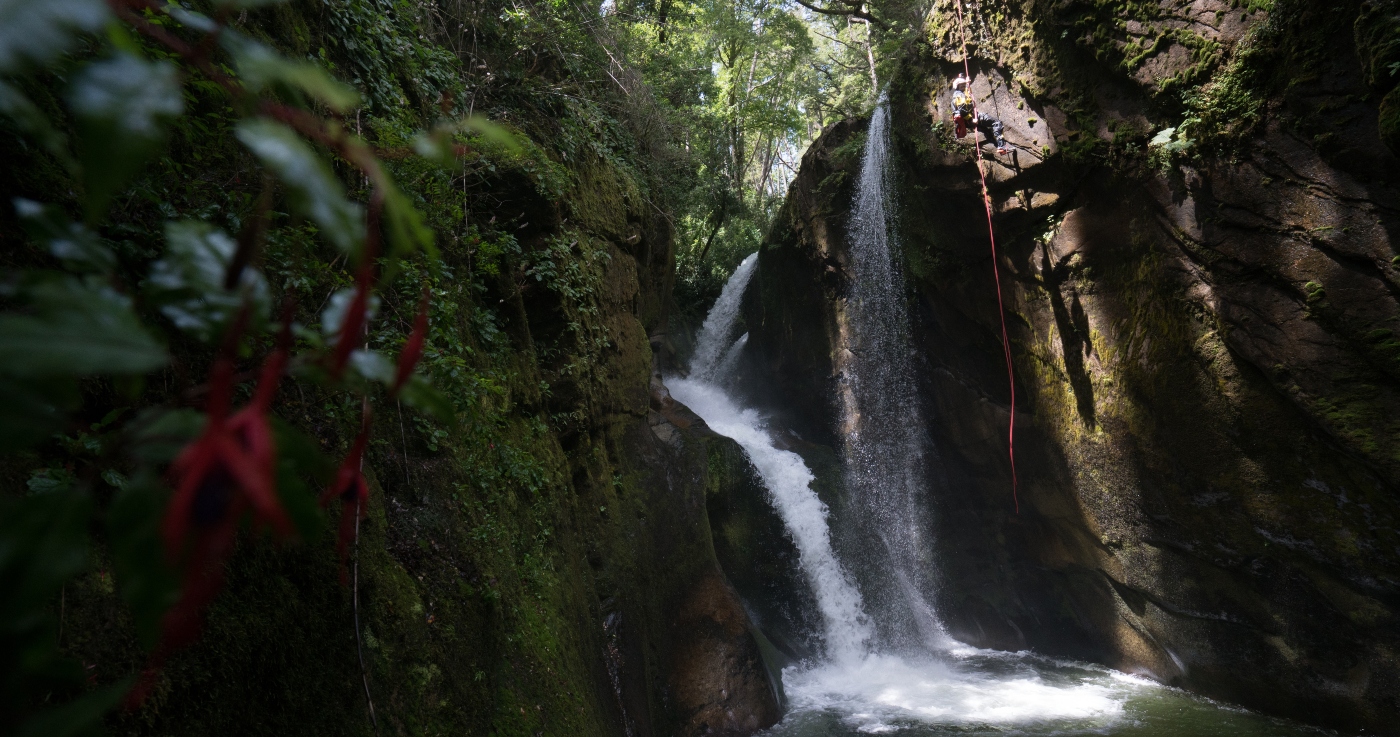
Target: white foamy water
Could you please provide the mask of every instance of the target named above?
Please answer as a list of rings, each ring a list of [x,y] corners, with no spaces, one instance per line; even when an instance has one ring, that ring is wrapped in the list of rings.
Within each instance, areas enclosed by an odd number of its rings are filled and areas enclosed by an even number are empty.
[[[709,312],[698,336],[694,355],[690,363],[690,379],[713,380],[717,368],[725,351],[730,345],[731,336],[736,322],[744,291],[757,265],[757,253],[753,253],[742,261],[723,288],[720,296]]]
[[[869,125],[847,235],[851,282],[844,302],[847,327],[841,338],[849,358],[839,370],[839,407],[845,432],[841,449],[851,508],[840,510],[851,528],[841,530],[839,540],[875,618],[881,649],[926,650],[944,647],[948,640],[930,598],[937,586],[930,513],[936,488],[925,474],[931,460],[925,413],[919,402],[907,291],[903,270],[903,243],[898,234],[889,101],[882,93]],[[860,544],[847,544],[854,536]]]
[[[897,656],[873,654],[856,663],[826,664],[804,669],[789,669],[783,676],[792,714],[799,722],[803,713],[828,713],[838,715],[844,728],[857,733],[878,733],[932,727],[998,726],[1003,728],[1032,723],[1076,722],[1081,726],[1107,727],[1122,718],[1124,700],[1133,690],[1151,688],[1150,684],[1106,672],[1086,671],[1072,682],[1049,682],[1041,671],[1011,663],[1000,672],[983,670],[955,659],[908,661]]]
[[[739,442],[758,471],[769,493],[771,502],[791,534],[799,553],[799,563],[812,587],[825,627],[824,637],[828,656],[835,662],[852,662],[864,655],[871,636],[870,626],[858,593],[832,550],[827,520],[828,508],[810,487],[814,476],[797,453],[776,448],[758,412],[738,406],[721,387],[698,380],[673,378],[666,381],[671,395],[701,416],[714,431]]]
[[[1127,737],[1335,737],[1335,733],[1221,704],[1100,666],[1050,659],[1027,652],[997,652],[957,646],[934,656],[904,658],[875,654],[854,663],[792,667],[784,671],[783,679],[790,706],[785,719],[765,734],[769,737],[855,737],[866,734],[895,734],[910,737],[964,737],[1117,735]]]
[[[716,384],[721,384],[734,375],[737,368],[738,362],[747,343],[749,337],[749,333],[743,333],[724,354],[718,365],[711,373],[710,382]]]

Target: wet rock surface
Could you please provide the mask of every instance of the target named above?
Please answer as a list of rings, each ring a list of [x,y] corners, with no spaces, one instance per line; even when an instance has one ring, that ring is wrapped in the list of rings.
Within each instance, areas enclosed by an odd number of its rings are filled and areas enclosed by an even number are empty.
[[[1400,712],[1400,411],[1396,229],[1400,227],[1396,159],[1379,141],[1380,97],[1367,91],[1352,38],[1362,4],[1277,13],[1284,42],[1310,34],[1330,44],[1309,85],[1270,92],[1269,113],[1231,153],[1150,163],[1127,148],[1120,131],[1135,127],[1145,137],[1174,120],[1161,98],[1162,79],[1187,73],[1166,41],[1129,68],[1101,47],[1108,39],[1183,29],[1222,46],[1220,61],[1265,15],[1199,1],[1147,22],[1106,23],[1097,39],[1064,52],[1036,35],[1035,6],[1021,6],[1030,52],[1102,70],[1094,103],[1061,87],[1026,59],[982,59],[973,94],[1002,115],[1017,154],[988,163],[1016,380],[1017,508],[1005,443],[1010,404],[984,210],[970,146],[956,143],[936,124],[946,118],[951,59],[925,46],[912,52],[891,87],[902,172],[901,228],[920,365],[918,397],[933,433],[941,613],[954,636],[977,645],[1091,659],[1245,706],[1343,728],[1394,733]],[[749,393],[808,440],[834,445],[833,389],[846,280],[845,220],[864,132],[858,121],[831,128],[809,151],[747,297]],[[1089,29],[1087,3],[1061,3],[1053,16]],[[1309,115],[1320,106],[1332,112],[1324,130]],[[987,55],[1015,56],[1003,46],[985,45]]]
[[[770,682],[766,676],[759,646],[750,633],[752,626],[738,596],[719,571],[698,581],[679,610],[675,626],[683,634],[683,645],[677,649],[672,681],[677,705],[685,717],[678,737],[697,735],[747,735],[776,723],[780,715]]]

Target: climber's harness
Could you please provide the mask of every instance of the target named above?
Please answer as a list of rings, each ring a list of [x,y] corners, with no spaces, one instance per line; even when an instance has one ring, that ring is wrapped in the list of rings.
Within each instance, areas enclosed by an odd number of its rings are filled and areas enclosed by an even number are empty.
[[[953,94],[953,107],[954,111],[953,118],[956,129],[956,137],[960,139],[966,134],[969,124],[974,118],[974,104],[971,95],[961,90],[955,90]]]
[[[954,118],[961,117],[965,119],[970,118],[974,111],[973,100],[971,95],[961,90],[955,90],[953,96]]]

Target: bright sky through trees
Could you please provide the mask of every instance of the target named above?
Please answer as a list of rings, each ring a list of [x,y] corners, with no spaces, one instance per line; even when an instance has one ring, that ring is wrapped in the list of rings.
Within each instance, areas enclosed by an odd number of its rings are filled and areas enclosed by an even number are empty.
[[[742,257],[755,250],[795,175],[803,152],[828,124],[869,110],[879,76],[878,67],[901,37],[899,29],[913,27],[922,13],[918,7],[883,6],[878,10],[844,0],[828,4],[778,0],[607,0],[599,9],[619,35],[618,41],[671,116],[695,167],[693,184],[676,208],[680,303],[704,305]]]

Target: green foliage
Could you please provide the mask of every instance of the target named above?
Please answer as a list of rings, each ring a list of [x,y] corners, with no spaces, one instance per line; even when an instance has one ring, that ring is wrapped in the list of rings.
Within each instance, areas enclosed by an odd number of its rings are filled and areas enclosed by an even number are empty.
[[[629,313],[639,263],[658,272],[669,264],[668,217],[676,225],[701,296],[758,243],[804,147],[826,122],[870,103],[866,67],[835,64],[888,52],[888,37],[774,2],[683,4],[600,13],[574,4],[342,0],[286,4],[249,0],[158,4],[0,0],[0,114],[25,162],[14,208],[29,240],[16,239],[0,306],[0,472],[10,483],[0,491],[0,575],[39,575],[39,594],[16,604],[34,624],[0,646],[34,648],[32,683],[6,692],[0,728],[91,728],[163,639],[161,622],[183,589],[159,534],[173,492],[171,463],[211,430],[209,364],[226,359],[234,366],[233,411],[247,409],[283,309],[293,314],[290,374],[272,404],[277,496],[301,544],[273,547],[244,519],[203,639],[173,657],[148,710],[108,719],[125,731],[220,732],[254,717],[280,731],[366,732],[345,594],[317,498],[366,417],[373,431],[364,464],[372,489],[362,558],[367,670],[381,718],[403,733],[536,733],[541,702],[555,732],[601,733],[592,694],[559,690],[547,667],[578,684],[590,677],[577,661],[561,661],[588,600],[576,503],[594,492],[618,518],[637,495],[612,466],[615,437],[595,419],[628,407],[646,378],[646,344]],[[398,387],[398,362],[425,294],[429,321],[420,372]],[[372,274],[363,333],[338,374],[332,366],[364,273]],[[46,529],[60,529],[62,569],[7,554]],[[454,634],[431,620],[455,608]],[[72,658],[98,664],[86,682]],[[706,258],[697,257],[716,221],[719,228]],[[815,23],[851,48],[811,34]],[[249,652],[273,636],[277,652]],[[430,549],[450,561],[423,566]],[[30,499],[75,499],[73,508]]]
[[[254,269],[244,269],[234,289],[224,289],[224,280],[237,250],[237,243],[219,228],[203,221],[169,221],[165,226],[167,255],[153,263],[147,284],[149,292],[161,306],[161,311],[180,329],[192,332],[207,342],[222,331],[245,305],[255,323],[260,326],[267,321],[270,306],[268,286],[261,273]]]
[[[152,400],[145,380],[170,362],[167,344],[179,345],[187,362],[191,344],[218,348],[222,361],[242,359],[240,338],[251,333],[250,352],[264,348],[274,290],[259,265],[265,243],[271,259],[308,228],[296,221],[276,228],[275,190],[337,248],[347,252],[366,241],[365,215],[317,144],[360,169],[375,191],[395,258],[435,257],[434,235],[416,204],[384,171],[364,142],[314,114],[320,108],[347,113],[361,96],[313,62],[293,60],[205,16],[174,5],[153,12],[116,2],[111,7],[127,22],[141,12],[142,41],[115,25],[105,41],[87,35],[111,17],[105,3],[7,1],[0,8],[0,73],[11,75],[0,88],[0,110],[76,180],[86,223],[71,222],[63,207],[18,198],[13,206],[30,239],[31,268],[15,272],[5,281],[0,325],[0,446],[20,468],[47,458],[50,464],[29,474],[28,494],[0,493],[0,582],[8,592],[0,611],[0,664],[4,673],[0,728],[19,734],[87,734],[131,687],[130,679],[87,690],[79,667],[58,652],[52,606],[94,562],[92,530],[105,529],[98,546],[108,555],[137,636],[146,647],[166,647],[158,625],[181,592],[157,531],[169,497],[160,469],[195,446],[219,419],[169,405],[179,393]],[[212,190],[185,194],[213,199],[184,215],[169,201],[160,202],[153,222],[132,206],[153,195],[151,165],[168,177],[179,165],[163,151],[171,140],[198,161],[201,150],[230,152],[236,137],[266,169],[262,195]],[[370,381],[451,428],[456,410],[422,375],[407,376],[379,352],[354,352],[357,379],[340,379],[333,363],[340,352],[310,331],[302,331],[303,351],[292,364],[301,379],[331,395],[371,392]],[[322,525],[315,499],[330,470],[318,446],[292,427],[274,421],[276,500],[309,540]],[[63,110],[37,105],[22,92],[31,76],[49,74],[61,67],[66,84]],[[96,54],[60,58],[82,39]],[[211,61],[217,34],[231,58]],[[110,408],[98,423],[78,419],[105,406]],[[200,391],[215,394],[233,389],[212,381]],[[254,452],[256,426],[242,440]],[[257,109],[289,122],[246,114]],[[177,464],[167,474],[191,473]],[[240,80],[222,76],[236,68]],[[71,147],[65,129],[77,132]]]
[[[69,92],[69,106],[78,121],[80,159],[86,193],[86,210],[90,222],[100,219],[111,199],[123,186],[158,150],[164,141],[168,123],[183,112],[183,102],[174,65],[167,62],[149,62],[129,53],[119,52],[110,58],[86,65],[74,80]]]
[[[239,77],[251,92],[258,93],[268,90],[293,91],[303,94],[339,113],[345,113],[357,107],[361,101],[359,93],[353,88],[333,78],[321,65],[311,62],[290,60],[263,44],[235,35],[227,38],[224,44],[230,48]]]
[[[1400,67],[1400,5],[1392,0],[1381,0],[1374,2],[1363,3],[1354,25],[1354,34],[1367,84],[1379,93],[1385,93],[1400,83],[1397,71]]]
[[[20,289],[27,309],[0,315],[0,375],[22,378],[66,376],[72,377],[96,374],[141,374],[157,369],[167,361],[164,350],[144,328],[134,313],[130,299],[98,280],[52,275],[36,275]]]
[[[1180,162],[1191,150],[1196,143],[1186,136],[1185,131],[1174,128],[1165,128],[1154,135],[1149,142],[1148,148],[1149,160],[1154,167],[1162,171],[1167,171]]]
[[[109,13],[105,4],[99,0],[53,0],[49,2],[31,2],[27,0],[0,0],[0,73],[13,73],[26,64],[42,65],[54,60],[73,46],[79,34],[98,31],[108,20]]]
[[[1379,118],[1380,139],[1393,152],[1400,151],[1400,90],[1400,5],[1392,0],[1364,3],[1354,25],[1354,33],[1367,83],[1375,92],[1382,95]]]
[[[1378,121],[1381,140],[1392,152],[1400,151],[1400,86],[1385,95],[1381,102]]]
[[[1264,89],[1258,71],[1261,62],[1258,37],[1252,36],[1241,43],[1227,65],[1207,83],[1198,89],[1188,90],[1183,97],[1188,113],[1180,127],[1182,134],[1199,141],[1205,149],[1219,153],[1231,148],[1255,131],[1262,120],[1264,108]]]
[[[92,732],[107,711],[116,705],[129,684],[121,683],[84,694],[62,706],[39,710],[28,720],[19,719],[36,702],[54,692],[71,693],[80,668],[56,654],[53,616],[47,604],[59,595],[61,586],[87,567],[87,527],[93,501],[73,484],[57,484],[19,499],[0,498],[0,585],[6,593],[0,606],[0,687],[1,725],[18,735],[78,735]]]
[[[906,34],[877,30],[844,16],[821,15],[783,0],[693,0],[655,5],[619,3],[612,18],[627,57],[641,68],[643,79],[657,92],[662,112],[687,145],[682,175],[671,179],[667,193],[675,206],[678,235],[676,301],[686,320],[698,321],[739,261],[756,250],[781,205],[804,149],[827,125],[868,110],[874,99],[872,85],[873,65],[897,56]],[[880,10],[906,30],[916,25],[899,14],[907,10],[902,3],[890,3]]]
[[[236,136],[272,172],[287,186],[291,194],[290,204],[318,225],[326,238],[342,250],[352,250],[364,239],[363,208],[347,199],[344,188],[320,156],[288,126],[266,119],[254,119],[238,123]]]

